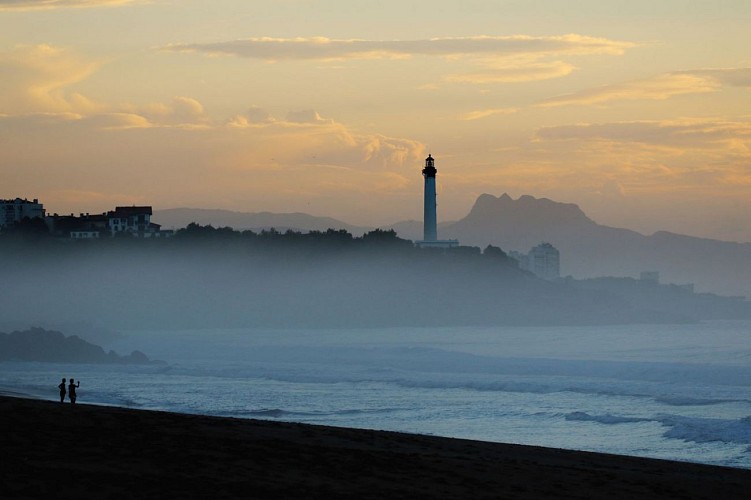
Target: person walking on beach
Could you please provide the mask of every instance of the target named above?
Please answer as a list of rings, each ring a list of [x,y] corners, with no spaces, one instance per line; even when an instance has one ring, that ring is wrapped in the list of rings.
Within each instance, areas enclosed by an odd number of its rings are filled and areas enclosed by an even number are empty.
[[[60,402],[63,403],[66,395],[66,379],[62,377],[62,382],[58,385],[60,397]]]
[[[70,383],[68,387],[68,393],[71,404],[75,404],[77,396],[76,393],[76,388],[81,386],[80,385],[80,379],[78,383],[74,385],[74,380],[75,379],[71,378]]]

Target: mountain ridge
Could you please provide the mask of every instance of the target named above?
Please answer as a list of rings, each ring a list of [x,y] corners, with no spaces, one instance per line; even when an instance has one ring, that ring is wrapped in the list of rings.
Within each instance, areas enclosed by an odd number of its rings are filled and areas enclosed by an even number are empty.
[[[515,200],[505,194],[499,197],[482,195],[466,217],[445,227],[441,233],[441,238],[456,238],[466,245],[497,245],[506,250],[526,251],[543,241],[553,244],[561,253],[561,273],[579,278],[591,278],[603,276],[639,276],[642,271],[659,271],[667,283],[694,283],[699,290],[734,295],[751,296],[751,243],[728,242],[661,231],[648,236],[632,230],[598,224],[587,216],[577,205],[557,202],[548,199],[523,196]]]

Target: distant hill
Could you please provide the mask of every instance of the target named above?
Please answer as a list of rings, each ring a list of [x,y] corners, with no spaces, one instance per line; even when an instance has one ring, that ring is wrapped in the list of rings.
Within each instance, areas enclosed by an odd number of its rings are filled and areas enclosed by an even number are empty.
[[[549,242],[561,251],[561,274],[582,278],[606,276],[623,276],[638,277],[641,271],[659,271],[663,283],[694,283],[698,291],[708,291],[716,293],[751,296],[751,243],[735,243],[680,235],[662,231],[648,236],[629,230],[600,225],[592,220],[576,205],[523,196],[515,200],[506,194],[498,197],[483,193],[477,200],[469,214],[463,219],[442,228],[439,233],[441,238],[458,238],[463,245],[484,246],[491,243],[504,249],[526,252],[533,246],[541,242]]]
[[[325,231],[329,229],[344,229],[354,235],[359,236],[374,228],[355,226],[333,218],[312,216],[304,213],[239,212],[216,209],[175,208],[154,211],[152,221],[162,225],[164,229],[182,229],[192,222],[204,225],[210,224],[215,227],[231,227],[236,230],[251,230],[258,231],[273,228],[282,232],[289,230],[308,231],[312,230]]]

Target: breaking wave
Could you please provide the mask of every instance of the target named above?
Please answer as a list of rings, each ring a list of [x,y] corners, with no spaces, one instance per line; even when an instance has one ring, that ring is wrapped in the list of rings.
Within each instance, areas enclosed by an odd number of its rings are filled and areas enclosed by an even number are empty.
[[[622,416],[609,414],[593,415],[585,412],[577,411],[564,415],[565,420],[572,421],[593,422],[606,425],[613,425],[644,422],[657,422],[667,428],[662,435],[666,438],[701,443],[720,442],[747,446],[746,453],[751,453],[751,416],[738,419],[705,418],[663,414],[651,418]]]
[[[672,415],[659,415],[657,420],[670,428],[664,433],[664,437],[699,443],[720,442],[747,445],[746,453],[751,453],[751,415],[737,420],[691,417]]]

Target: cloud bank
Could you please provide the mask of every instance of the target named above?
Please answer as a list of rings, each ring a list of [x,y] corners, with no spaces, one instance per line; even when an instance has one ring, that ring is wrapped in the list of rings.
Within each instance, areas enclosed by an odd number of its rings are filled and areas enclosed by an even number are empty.
[[[681,151],[693,149],[734,149],[748,152],[751,145],[751,122],[714,119],[684,119],[682,120],[647,121],[620,122],[596,124],[583,124],[542,128],[537,133],[538,139],[553,140],[574,140],[578,141],[597,140],[651,144],[677,148]]]
[[[558,36],[481,36],[408,40],[384,40],[332,39],[323,37],[305,38],[253,38],[206,44],[173,44],[162,48],[168,51],[203,53],[209,55],[228,55],[271,62],[290,61],[313,61],[364,60],[384,59],[403,60],[418,57],[441,57],[455,63],[463,60],[482,69],[478,71],[448,74],[443,80],[454,83],[489,84],[535,81],[563,77],[574,71],[575,65],[557,58],[590,55],[620,55],[637,44],[575,34]]]
[[[751,87],[751,68],[729,68],[727,69],[704,69],[674,72],[662,74],[651,78],[587,89],[574,93],[549,98],[536,105],[540,107],[551,107],[573,105],[594,105],[603,104],[613,101],[636,100],[662,100],[681,95],[690,94],[711,93],[720,90],[723,86],[742,87]]]
[[[482,36],[412,40],[382,40],[332,39],[323,37],[305,38],[251,38],[225,42],[202,44],[174,44],[164,47],[164,50],[190,52],[200,52],[215,55],[221,54],[272,61],[289,60],[382,59],[386,58],[399,59],[420,55],[429,56],[492,55],[533,54],[543,55],[566,54],[578,55],[601,54],[620,55],[636,44],[574,34],[558,36],[536,37],[523,35],[505,36]]]
[[[40,10],[46,10],[66,8],[83,8],[106,7],[140,3],[147,3],[148,0],[0,0],[0,11],[17,11]]]
[[[41,45],[20,45],[8,51],[0,52],[0,78],[3,83],[3,89],[0,93],[0,113],[41,112],[61,112],[96,108],[95,104],[80,94],[67,92],[66,88],[89,77],[101,65],[96,61],[86,60],[64,49],[43,44]]]

